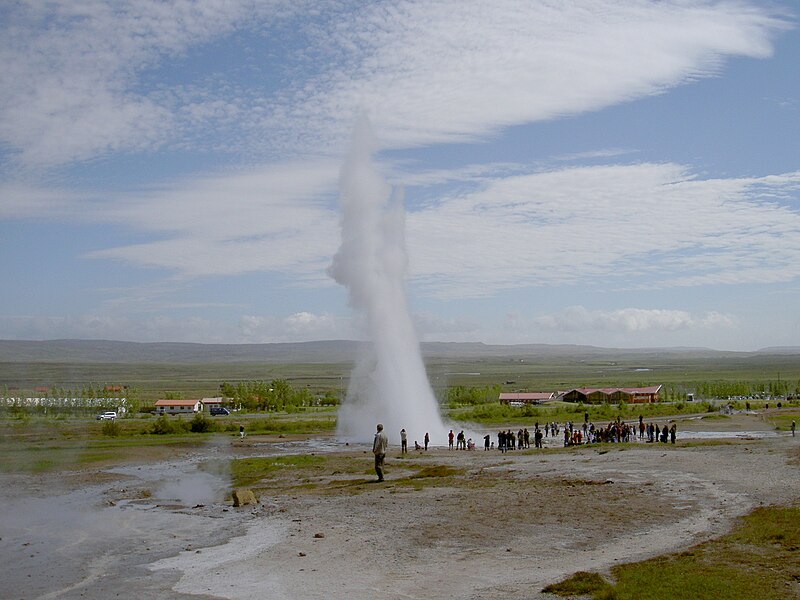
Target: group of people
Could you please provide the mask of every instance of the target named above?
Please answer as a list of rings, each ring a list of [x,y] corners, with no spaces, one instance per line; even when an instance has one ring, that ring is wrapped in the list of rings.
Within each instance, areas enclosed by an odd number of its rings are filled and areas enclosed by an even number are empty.
[[[475,445],[472,438],[467,438],[463,430],[456,436],[451,429],[448,434],[448,446],[451,451],[453,447],[454,437],[456,442],[456,449],[469,450],[475,450]]]
[[[511,430],[500,431],[497,435],[497,446],[500,451],[504,453],[511,450],[518,449],[518,450],[530,448],[531,435],[528,428],[520,429],[516,434]],[[539,448],[544,447],[542,443],[544,435],[539,427],[537,423],[533,433],[534,447]],[[489,434],[484,437],[484,449],[489,450],[494,447]]]
[[[623,422],[618,418],[604,426],[597,427],[589,421],[586,412],[583,424],[577,427],[572,421],[565,422],[563,430],[563,443],[565,447],[579,444],[629,442],[636,439],[637,428],[639,433],[638,440],[645,440],[649,443],[675,443],[677,434],[676,423],[669,427],[665,424],[661,429],[656,423],[645,423],[643,417],[639,416],[638,426]],[[527,428],[519,429],[516,433],[512,430],[502,430],[497,435],[497,448],[503,453],[514,450],[528,449],[533,436],[534,448],[543,448],[543,438],[559,436],[560,426],[556,422],[545,423],[542,427],[536,422],[532,436]],[[383,481],[383,467],[388,441],[382,424],[378,424],[373,444],[373,453],[375,457],[375,468],[379,481]],[[456,435],[452,429],[448,432],[448,448],[460,450],[475,450],[474,440],[466,436],[463,430]],[[414,441],[415,450],[427,452],[430,442],[429,432],[424,434],[424,446]],[[408,450],[406,429],[400,431],[401,453],[405,454]],[[487,433],[484,437],[484,450],[488,451],[496,447]],[[794,435],[794,422],[792,422],[792,435]]]

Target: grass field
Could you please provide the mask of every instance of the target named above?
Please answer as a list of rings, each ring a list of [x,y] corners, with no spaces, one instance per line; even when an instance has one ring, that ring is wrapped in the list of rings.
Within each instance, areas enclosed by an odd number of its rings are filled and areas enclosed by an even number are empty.
[[[715,353],[712,357],[690,353],[652,352],[608,357],[522,355],[515,357],[457,358],[433,357],[426,359],[429,380],[435,392],[440,395],[448,386],[500,386],[503,391],[565,390],[577,387],[635,386],[662,385],[685,391],[693,391],[700,382],[717,381],[768,383],[782,381],[794,389],[800,384],[800,363],[794,355],[740,354]],[[24,362],[0,362],[0,392],[11,390],[18,395],[32,395],[35,387],[43,386],[68,390],[79,390],[87,386],[126,385],[146,404],[164,396],[166,392],[178,393],[188,398],[216,396],[222,382],[287,379],[295,389],[306,388],[314,395],[332,391],[340,396],[346,391],[353,365],[349,362],[276,364],[272,363],[140,363],[54,362],[44,360]]]

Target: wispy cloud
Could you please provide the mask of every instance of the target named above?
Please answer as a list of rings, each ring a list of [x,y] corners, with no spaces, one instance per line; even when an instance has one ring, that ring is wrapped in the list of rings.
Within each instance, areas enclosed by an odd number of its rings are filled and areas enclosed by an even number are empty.
[[[128,316],[114,316],[102,314],[73,316],[22,316],[14,317],[0,316],[0,330],[4,339],[110,339],[142,342],[169,341],[201,343],[270,343],[327,339],[354,339],[355,335],[349,318],[330,315],[301,312],[281,317],[242,315],[238,321],[227,322],[201,317],[173,317],[162,315]]]
[[[496,179],[477,192],[444,199],[439,205],[409,215],[409,242],[412,274],[418,287],[440,297],[491,296],[505,289],[566,284],[603,289],[632,289],[722,283],[789,281],[800,276],[800,217],[795,205],[800,173],[764,178],[700,179],[678,164],[639,164],[575,168]]]
[[[633,2],[588,0],[576,3],[555,3],[506,0],[489,4],[456,2],[374,4],[355,15],[351,24],[331,30],[325,44],[335,44],[337,62],[327,66],[322,74],[301,84],[285,105],[276,106],[274,126],[306,131],[299,139],[340,139],[347,129],[353,110],[367,109],[383,142],[390,146],[405,147],[480,139],[506,126],[584,112],[651,95],[692,80],[717,74],[726,59],[733,56],[766,57],[772,52],[772,38],[788,24],[770,13],[742,3]]]
[[[590,330],[626,333],[657,332],[683,330],[726,328],[733,327],[736,321],[733,317],[716,312],[712,312],[699,316],[694,316],[687,311],[679,310],[628,308],[608,311],[588,309],[582,306],[566,307],[560,312],[535,318],[534,323],[541,328],[569,332]]]
[[[654,289],[683,286],[791,281],[800,276],[800,214],[797,209],[800,172],[757,178],[701,179],[681,164],[639,164],[566,168],[547,172],[507,173],[501,168],[467,169],[413,175],[415,192],[444,180],[467,183],[471,192],[432,198],[409,213],[407,221],[411,282],[419,293],[442,298],[494,296],[505,290],[566,284],[598,289]],[[5,205],[6,217],[22,218],[58,214],[60,218],[114,224],[156,239],[94,251],[87,258],[123,261],[136,267],[156,267],[179,279],[263,271],[286,274],[302,285],[333,285],[325,271],[339,242],[338,216],[334,206],[338,168],[334,161],[284,163],[250,171],[192,180],[140,193],[99,198],[30,187],[20,197],[28,200]]]
[[[174,103],[182,88],[175,88],[166,96],[156,81],[153,87],[144,87],[142,74],[154,71],[162,61],[177,58],[189,48],[204,44],[249,24],[254,16],[266,21],[286,14],[290,3],[278,1],[261,4],[257,10],[251,2],[205,1],[160,2],[149,0],[106,2],[68,0],[43,3],[17,3],[4,6],[0,53],[0,137],[22,164],[46,166],[84,160],[121,151],[127,152],[151,149],[172,140],[180,133],[183,121],[219,119],[231,102],[220,103],[219,98],[197,101],[196,96]]]
[[[8,204],[0,205],[0,215],[9,218],[45,218],[115,225],[133,232],[147,234],[151,241],[108,248],[90,253],[87,258],[123,261],[136,266],[161,268],[181,277],[237,274],[256,271],[286,272],[301,280],[309,278],[329,282],[323,272],[338,243],[338,216],[333,205],[339,166],[332,161],[321,160],[276,164],[248,171],[191,179],[136,193],[99,194],[19,185],[0,186],[0,193],[9,199]]]
[[[353,116],[366,109],[386,146],[409,147],[446,142],[476,140],[511,125],[589,111],[660,92],[693,79],[714,75],[729,56],[767,57],[776,33],[788,27],[786,20],[752,4],[724,2],[701,3],[592,0],[560,4],[526,1],[337,3],[309,12],[299,3],[231,1],[161,3],[154,0],[108,3],[66,1],[13,5],[4,9],[0,41],[0,139],[20,164],[44,166],[103,157],[113,153],[152,150],[162,146],[195,147],[233,152],[244,147],[280,157],[290,150],[299,152],[337,150],[348,138]],[[211,61],[192,71],[179,63],[187,51],[210,45],[235,31],[247,31],[266,45],[253,57],[258,66],[244,84]],[[279,23],[291,28],[299,43],[284,50],[282,42]],[[187,72],[181,83],[166,82],[160,69],[180,68]],[[302,27],[291,15],[303,14]]]

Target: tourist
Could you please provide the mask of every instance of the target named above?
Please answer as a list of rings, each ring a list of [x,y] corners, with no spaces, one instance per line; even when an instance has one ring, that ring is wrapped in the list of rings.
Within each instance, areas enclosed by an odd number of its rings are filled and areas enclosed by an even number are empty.
[[[451,428],[448,435],[449,449],[452,450],[454,446],[454,437],[455,437],[452,429]]]
[[[400,432],[401,444],[401,454],[403,454],[407,453],[407,436],[406,431],[403,427]]]
[[[373,446],[373,452],[375,459],[375,469],[379,482],[384,481],[384,475],[383,470],[385,455],[388,445],[388,439],[386,435],[383,431],[383,425],[379,423],[377,426],[377,431],[374,437]]]
[[[791,425],[791,429],[792,437],[795,437],[796,424],[794,419],[793,421],[792,419]]]
[[[671,444],[675,444],[676,438],[676,424],[673,424],[669,431],[670,439]]]
[[[426,432],[424,438],[424,448],[427,452],[428,448],[430,439],[429,434],[430,433]]]
[[[240,439],[243,439],[245,434],[245,432],[244,425],[240,425],[239,434],[240,432]]]
[[[415,440],[414,442],[415,446],[415,450],[418,451],[422,450],[422,446]]]
[[[484,436],[484,447],[485,451],[486,451],[490,449],[490,441],[491,437],[489,433]]]

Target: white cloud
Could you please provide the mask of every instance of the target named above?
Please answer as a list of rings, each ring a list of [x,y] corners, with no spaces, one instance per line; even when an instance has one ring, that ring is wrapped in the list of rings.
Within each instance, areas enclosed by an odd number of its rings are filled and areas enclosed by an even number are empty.
[[[197,317],[178,319],[161,315],[147,318],[114,316],[102,314],[73,316],[20,316],[16,317],[0,316],[0,336],[4,339],[24,339],[28,340],[51,339],[99,339],[143,342],[166,341],[219,343],[230,342],[231,327],[226,328],[207,319]]]
[[[336,339],[354,339],[355,333],[350,318],[331,315],[326,313],[317,315],[309,312],[299,312],[286,317],[242,316],[239,327],[242,340],[251,343],[277,342],[288,341],[306,341]]]
[[[533,287],[544,291],[550,286],[566,284],[595,289],[648,289],[716,283],[740,283],[790,281],[800,276],[800,216],[793,202],[800,184],[800,172],[761,178],[699,179],[684,167],[672,164],[636,164],[576,168],[513,176],[486,182],[479,191],[442,199],[440,203],[408,215],[408,233],[412,278],[420,291],[444,298],[493,296],[507,289]]]
[[[324,43],[341,51],[318,77],[303,82],[289,99],[275,108],[274,127],[291,130],[287,137],[299,138],[304,145],[318,139],[336,140],[346,135],[354,111],[367,109],[382,141],[388,146],[405,147],[480,139],[506,126],[584,112],[663,92],[667,88],[718,73],[723,62],[730,56],[766,57],[772,53],[772,37],[788,24],[751,4],[716,2],[705,3],[585,0],[581,2],[559,3],[507,0],[495,2],[376,3],[352,16],[352,23],[329,31]]]
[[[800,172],[757,178],[701,179],[680,164],[640,164],[572,168],[532,173],[504,172],[504,168],[464,169],[416,176],[415,182],[465,181],[475,191],[433,199],[407,215],[410,283],[418,293],[443,298],[492,297],[511,289],[574,285],[590,289],[662,289],[679,286],[787,282],[800,277],[800,216],[795,203],[800,185]],[[337,164],[327,161],[275,164],[248,172],[206,177],[140,193],[103,197],[26,186],[4,186],[0,191],[5,200],[0,209],[5,217],[56,218],[120,225],[157,239],[93,251],[88,258],[123,261],[138,267],[154,267],[183,278],[262,272],[287,274],[298,286],[333,286],[325,271],[339,243],[338,212],[331,206],[338,174]]]
[[[264,4],[245,1],[164,2],[145,0],[109,3],[67,0],[15,5],[5,10],[0,40],[0,139],[21,164],[46,166],[171,145],[235,152],[242,148],[284,157],[289,149],[318,152],[338,148],[347,140],[355,113],[368,111],[384,143],[398,148],[482,138],[506,126],[589,111],[654,94],[696,78],[714,75],[729,56],[767,57],[772,51],[772,38],[789,24],[759,5],[736,2],[586,0],[569,3],[521,0],[490,2],[344,2],[310,11],[301,3],[278,0]],[[234,81],[226,70],[210,61],[194,74],[178,61],[233,33],[256,32],[268,41],[277,32],[280,42],[242,60],[253,59],[258,65],[246,82]],[[183,72],[179,83],[164,74],[178,67]],[[302,14],[302,21],[291,21],[292,13]]]
[[[681,310],[627,308],[608,311],[588,309],[582,306],[571,306],[559,312],[534,319],[535,325],[541,328],[566,332],[583,331],[604,331],[620,333],[667,332],[681,330],[712,329],[733,327],[736,321],[733,317],[716,312],[710,312],[700,316],[693,316],[689,312]]]
[[[140,79],[142,73],[154,68],[167,57],[177,57],[192,47],[206,43],[250,23],[255,11],[259,18],[282,16],[290,3],[280,1],[263,4],[255,10],[251,2],[215,0],[198,2],[186,0],[166,3],[155,0],[138,0],[115,2],[65,0],[43,3],[21,3],[5,7],[0,46],[0,138],[14,151],[22,165],[49,165],[84,160],[114,152],[151,149],[172,139],[179,131],[182,119],[195,119],[204,111],[220,112],[219,99],[211,98],[208,107],[189,102],[174,107],[158,88],[145,88]]]
[[[104,195],[15,184],[0,186],[0,194],[5,200],[0,206],[0,218],[45,218],[117,225],[156,237],[153,241],[104,249],[87,254],[88,258],[119,260],[141,267],[158,267],[184,277],[227,275],[258,271],[291,273],[300,281],[309,279],[318,283],[330,283],[324,271],[338,243],[338,214],[330,205],[335,193],[338,165],[330,161],[308,161],[274,164],[250,171],[203,177],[137,193]]]
[[[243,315],[237,322],[228,322],[200,317],[173,317],[162,315],[138,316],[85,315],[73,316],[0,316],[0,339],[108,339],[141,342],[171,341],[193,343],[269,343],[307,341],[327,339],[354,339],[350,318],[304,312],[300,312],[283,317]]]

